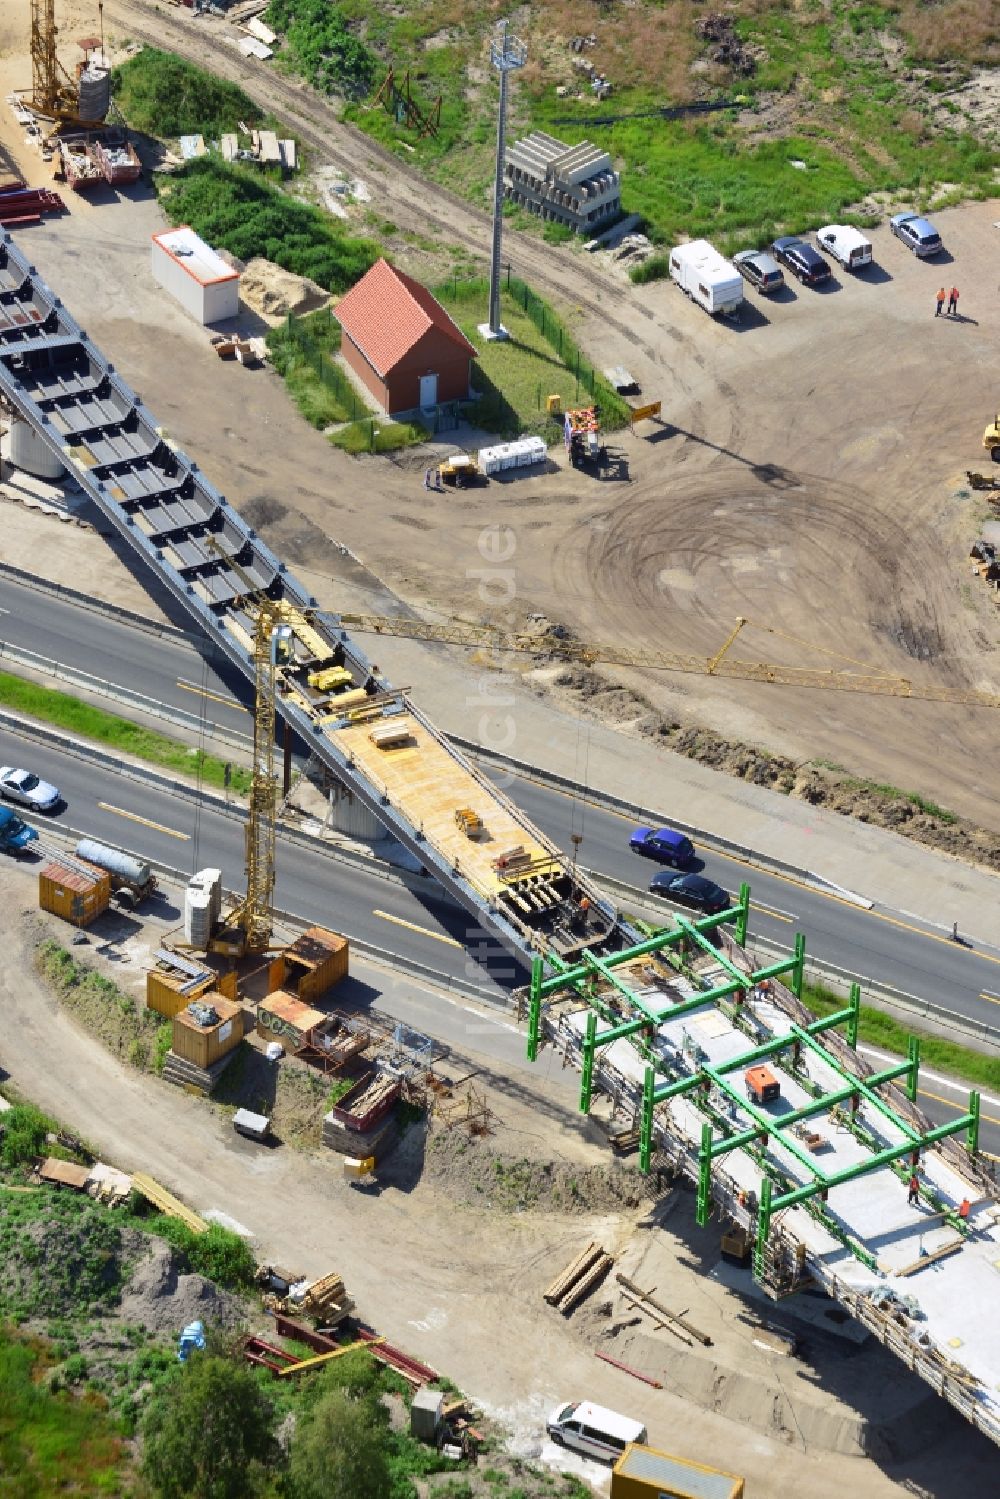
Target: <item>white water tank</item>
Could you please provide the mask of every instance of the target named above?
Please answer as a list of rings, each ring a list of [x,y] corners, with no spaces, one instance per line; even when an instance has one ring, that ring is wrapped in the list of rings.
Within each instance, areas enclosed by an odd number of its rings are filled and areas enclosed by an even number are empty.
[[[59,482],[65,475],[66,469],[47,444],[27,422],[14,418],[11,422],[8,461],[13,467],[42,479]]]

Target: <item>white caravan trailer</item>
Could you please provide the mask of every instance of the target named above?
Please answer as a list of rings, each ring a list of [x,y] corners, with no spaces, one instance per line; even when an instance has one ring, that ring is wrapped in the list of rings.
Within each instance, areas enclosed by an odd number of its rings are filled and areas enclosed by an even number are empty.
[[[685,293],[712,315],[731,314],[737,311],[743,303],[743,281],[735,267],[720,255],[707,240],[697,240],[672,248],[669,259],[670,276]]]

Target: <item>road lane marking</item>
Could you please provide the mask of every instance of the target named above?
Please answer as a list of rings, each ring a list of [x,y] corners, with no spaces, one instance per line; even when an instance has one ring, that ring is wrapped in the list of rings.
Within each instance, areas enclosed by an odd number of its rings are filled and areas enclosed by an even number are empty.
[[[913,932],[929,940],[955,946],[951,935],[933,933],[924,928],[874,910],[869,911],[831,892],[775,870],[768,869],[727,851],[712,849],[710,843],[706,847],[714,856],[758,873],[768,878],[776,879],[842,905],[890,925]],[[583,797],[531,776],[522,770],[518,774],[520,779],[530,781],[548,793],[555,793],[573,801],[580,801],[621,822],[635,826],[636,818],[620,812],[591,797]],[[973,956],[1000,966],[1000,954],[995,955],[974,949],[964,949]]]
[[[781,911],[752,900],[751,903],[751,914],[757,912],[786,923],[791,924],[795,923],[799,919],[795,916]]]
[[[166,826],[114,805],[101,801],[96,804],[101,809],[111,812],[130,820],[183,841],[190,841],[190,834]]]
[[[373,909],[373,915],[415,932],[432,938],[448,945],[458,948],[463,948],[462,943],[446,935],[421,926],[379,909]]]
[[[247,711],[230,696],[221,695],[181,679],[177,679],[176,685],[182,689],[242,712]]]
[[[920,1079],[929,1081],[940,1087],[951,1088],[967,1097],[969,1089],[968,1085],[920,1067]],[[862,1043],[857,1048],[859,1052],[889,1063],[900,1060],[899,1054],[889,1053]],[[1000,1110],[1000,1098],[980,1092],[981,1103]]]
[[[1000,996],[985,990],[981,992],[979,997],[993,1003],[1000,1004]]]
[[[918,1095],[931,1099],[953,1109],[957,1112],[966,1112],[967,1108],[937,1094],[924,1089],[918,1089]],[[1000,1126],[1000,1118],[980,1113],[981,1121]]]

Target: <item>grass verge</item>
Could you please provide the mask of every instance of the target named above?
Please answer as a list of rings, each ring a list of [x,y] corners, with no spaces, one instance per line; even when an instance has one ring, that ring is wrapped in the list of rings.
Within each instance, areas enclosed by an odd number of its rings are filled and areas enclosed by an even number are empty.
[[[163,734],[145,728],[70,695],[5,672],[0,672],[0,705],[164,769],[173,770],[217,789],[226,787],[226,761]],[[230,788],[239,793],[248,792],[251,781],[250,771],[231,765]]]
[[[288,393],[306,420],[319,430],[338,423],[353,422],[373,415],[370,406],[359,396],[345,372],[334,360],[341,343],[340,329],[328,308],[298,317],[288,316],[284,324],[270,330],[266,340],[274,368],[285,380]]]
[[[903,1057],[907,1054],[908,1036],[919,1037],[921,1064],[949,1074],[958,1080],[995,1090],[1000,1089],[1000,1057],[993,1057],[902,1023],[883,1011],[862,1005],[860,1013],[859,1040]],[[821,985],[806,982],[802,995],[803,1003],[819,1018],[844,1007],[845,999]]]

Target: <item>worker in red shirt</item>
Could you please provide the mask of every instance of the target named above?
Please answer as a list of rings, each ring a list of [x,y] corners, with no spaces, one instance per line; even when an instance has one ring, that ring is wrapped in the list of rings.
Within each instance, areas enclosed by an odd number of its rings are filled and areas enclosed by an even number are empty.
[[[918,1205],[920,1186],[919,1179],[915,1171],[911,1175],[908,1186],[908,1205]]]
[[[953,286],[950,291],[948,301],[947,312],[949,315],[953,314],[957,315],[959,293],[957,287]]]

